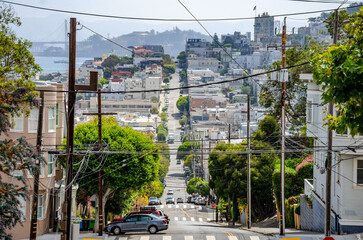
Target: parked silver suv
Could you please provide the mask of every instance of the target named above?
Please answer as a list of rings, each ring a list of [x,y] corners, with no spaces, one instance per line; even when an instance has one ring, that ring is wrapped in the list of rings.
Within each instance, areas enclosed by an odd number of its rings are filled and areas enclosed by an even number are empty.
[[[107,225],[105,229],[106,232],[112,233],[115,235],[123,234],[127,232],[135,232],[148,231],[153,234],[159,231],[160,231],[168,229],[168,223],[166,219],[165,218],[161,218],[155,215],[149,214],[134,214],[132,215],[127,217],[122,221],[118,222],[114,222]]]

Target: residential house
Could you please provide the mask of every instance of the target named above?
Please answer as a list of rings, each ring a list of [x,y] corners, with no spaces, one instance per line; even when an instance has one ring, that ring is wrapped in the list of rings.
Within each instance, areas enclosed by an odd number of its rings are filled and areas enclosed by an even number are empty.
[[[332,157],[331,202],[332,206],[331,217],[331,229],[333,233],[350,233],[363,231],[363,210],[361,201],[363,194],[363,151],[362,147],[363,143],[361,136],[351,137],[348,131],[343,134],[333,132],[333,140],[332,144],[333,148]],[[324,231],[325,222],[324,221],[326,194],[326,177],[327,139],[328,129],[324,124],[326,113],[324,110],[327,106],[322,103],[321,96],[323,91],[321,86],[316,85],[312,78],[312,74],[301,74],[299,78],[307,82],[307,104],[306,108],[307,136],[314,138],[314,179],[311,181],[305,181],[305,194],[309,195],[312,201],[312,208],[307,207],[307,203],[306,198],[302,197],[301,210],[301,228],[316,231]],[[335,109],[334,116],[340,114]]]
[[[58,225],[58,221],[60,217],[60,197],[59,184],[55,181],[56,160],[55,156],[46,150],[56,149],[56,145],[61,145],[64,135],[64,94],[61,92],[44,92],[44,113],[43,128],[42,132],[43,136],[43,156],[46,163],[42,163],[40,167],[39,190],[37,216],[37,235],[41,235],[47,233],[51,230],[56,230]],[[32,108],[29,117],[23,115],[14,118],[15,125],[10,131],[8,136],[4,135],[0,136],[1,140],[8,139],[15,139],[23,137],[32,145],[36,147],[39,108]],[[24,219],[22,221],[22,225],[18,224],[6,232],[12,234],[13,239],[24,239],[29,237],[31,218],[31,211],[34,183],[34,179],[29,171],[22,171],[18,170],[14,175],[22,175],[25,177],[30,199],[26,200],[19,198],[20,203],[20,209],[24,215]],[[53,91],[57,90],[61,91],[65,89],[62,84],[49,84],[40,81],[36,83],[37,90],[48,90]],[[22,183],[14,178],[2,175],[2,181],[18,183],[21,187]]]

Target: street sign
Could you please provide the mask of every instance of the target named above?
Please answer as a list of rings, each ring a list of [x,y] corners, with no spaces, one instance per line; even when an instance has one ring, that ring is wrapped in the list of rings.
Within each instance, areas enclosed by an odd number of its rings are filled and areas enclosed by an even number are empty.
[[[214,203],[211,204],[212,208],[215,208],[216,204]]]

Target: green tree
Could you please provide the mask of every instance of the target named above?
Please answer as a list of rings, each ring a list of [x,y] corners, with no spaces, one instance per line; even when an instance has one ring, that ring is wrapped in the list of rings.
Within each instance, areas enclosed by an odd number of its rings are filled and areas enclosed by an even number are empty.
[[[183,52],[180,52],[178,56],[177,55],[177,59],[179,60],[179,66],[182,68],[186,67],[187,59],[187,57],[185,51],[181,51]]]
[[[188,142],[185,142],[178,147],[177,154],[177,159],[181,159],[184,160],[191,152],[192,147],[191,142],[187,141]]]
[[[158,179],[159,168],[160,160],[159,155],[150,154],[146,155],[128,153],[138,151],[145,152],[149,152],[156,149],[156,147],[149,138],[141,133],[137,132],[131,128],[120,127],[114,117],[102,118],[103,125],[102,130],[102,138],[104,143],[107,144],[110,151],[115,150],[126,153],[120,153],[104,156],[102,165],[103,177],[104,205],[112,194],[120,189],[127,189],[131,188],[137,191],[143,188],[144,185]],[[100,165],[97,155],[90,154],[86,166],[83,159],[75,159],[74,172],[82,171],[82,176],[76,181],[79,185],[79,189],[87,192],[87,196],[91,196],[98,192],[98,169]],[[89,122],[80,124],[76,126],[74,136],[74,145],[79,146],[76,150],[87,150],[87,145],[97,143],[98,135],[98,119],[95,118]]]
[[[103,61],[101,65],[106,68],[106,67],[112,69],[120,62],[120,58],[115,55],[111,55],[109,56]]]
[[[161,121],[163,122],[167,122],[168,121],[167,118],[167,114],[164,112],[163,111],[160,115]]]
[[[181,70],[179,74],[180,80],[181,81],[183,81],[187,79],[187,74],[183,69],[182,72]]]
[[[254,135],[254,139],[266,142],[271,144],[272,145],[276,146],[280,145],[280,127],[275,117],[270,115],[267,115],[266,117],[259,122],[258,129],[255,133]]]
[[[181,97],[177,100],[176,105],[179,111],[184,112],[186,111],[187,113],[189,110],[189,100],[187,96],[182,96],[184,97]]]
[[[158,114],[159,113],[158,108],[154,107],[150,109],[150,113],[153,114]]]
[[[196,187],[196,191],[202,196],[206,197],[208,196],[210,191],[209,184],[209,183],[203,180],[204,181],[201,181],[197,182]]]
[[[176,68],[174,64],[164,64],[163,67],[163,71],[164,75],[169,76],[170,74],[174,74],[176,70]]]
[[[167,137],[167,135],[164,131],[160,131],[162,132],[157,133],[157,140],[160,142],[165,142]]]
[[[42,157],[35,157],[36,148],[28,143],[24,138],[12,139],[6,139],[7,133],[13,126],[12,118],[24,114],[24,116],[29,115],[29,108],[37,106],[35,86],[31,79],[36,73],[40,71],[40,67],[36,64],[33,56],[28,49],[32,46],[29,41],[17,38],[11,29],[11,25],[20,26],[21,24],[20,20],[15,14],[14,10],[9,6],[4,4],[0,6],[0,71],[0,134],[3,133],[5,139],[0,141],[0,239],[12,239],[12,236],[6,232],[19,223],[25,217],[20,209],[20,199],[28,200],[29,196],[26,180],[23,175],[19,176],[15,174],[15,170],[23,171],[27,170],[33,173],[37,170],[35,161],[45,162]],[[6,182],[3,178],[12,178],[17,181]]]
[[[347,39],[341,43],[332,46],[321,54],[316,51],[316,57],[311,61],[314,69],[313,76],[317,84],[321,86],[323,90],[322,99],[324,103],[333,102],[338,116],[328,114],[325,120],[329,128],[340,133],[344,133],[348,129],[351,136],[363,133],[363,73],[362,69],[363,63],[363,7],[360,11],[354,14],[344,28],[347,35]]]
[[[157,97],[153,96],[150,98],[150,101],[154,103],[158,103],[159,101],[159,99]]]
[[[167,107],[163,107],[162,110],[162,112],[167,112],[168,110],[168,108]]]
[[[338,30],[337,39],[338,41],[343,39],[346,38],[346,34],[344,26],[346,21],[349,21],[350,17],[346,10],[340,10],[338,13]],[[334,21],[335,16],[335,12],[334,12],[328,17],[326,27],[331,36],[333,37]]]
[[[191,155],[188,155],[184,161],[183,167],[184,166],[191,168],[192,168],[192,164],[193,158],[194,157],[193,154],[189,154]]]
[[[162,147],[158,150],[163,154],[160,154],[160,163],[159,174],[159,178],[160,180],[164,180],[165,176],[167,175],[170,164],[170,152],[169,145],[164,143],[156,143],[157,148],[158,147]]]
[[[187,185],[187,189],[186,190],[188,194],[190,194],[197,193],[196,185],[197,181],[197,179],[196,178],[192,178],[188,181]]]
[[[121,66],[125,64],[133,64],[133,58],[131,57],[123,56],[125,57],[121,57],[119,60],[119,63]]]
[[[170,82],[170,78],[169,77],[165,77],[163,80],[163,83],[169,83]]]
[[[109,80],[108,80],[104,78],[103,78],[99,80],[98,83],[99,88],[102,88],[104,85],[109,83]]]

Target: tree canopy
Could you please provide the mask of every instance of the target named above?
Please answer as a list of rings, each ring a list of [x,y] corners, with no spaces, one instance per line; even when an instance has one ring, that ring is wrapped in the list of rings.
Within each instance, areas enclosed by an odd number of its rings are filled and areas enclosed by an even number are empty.
[[[4,4],[0,6],[0,73],[0,134],[7,136],[7,132],[13,127],[12,119],[17,116],[26,115],[29,113],[29,108],[37,106],[36,94],[34,90],[36,86],[31,80],[40,69],[39,65],[35,64],[34,58],[28,49],[32,46],[29,41],[17,38],[11,28],[12,25],[21,26],[20,18],[16,17],[13,9]],[[28,143],[24,138],[6,139],[0,141],[0,239],[12,239],[11,235],[7,234],[6,231],[22,221],[24,216],[20,208],[20,199],[29,199],[29,194],[25,183],[25,179],[23,173],[19,176],[15,174],[16,170],[21,171],[28,170],[32,173],[37,170],[35,160],[44,161],[41,156],[37,157],[35,148]],[[13,181],[9,182],[4,181],[8,177],[16,179],[20,182]]]
[[[181,97],[177,100],[176,105],[179,111],[184,112],[188,112],[189,108],[189,100],[187,96],[182,96],[184,97]]]
[[[355,13],[344,27],[345,31],[347,35],[347,39],[336,45],[333,45],[321,54],[317,53],[315,58],[311,61],[314,69],[313,74],[314,79],[318,85],[321,85],[324,91],[322,95],[322,99],[325,103],[332,102],[338,115],[329,115],[325,120],[329,128],[343,134],[349,128],[349,134],[353,136],[363,133],[363,49],[363,7],[359,12]]]

